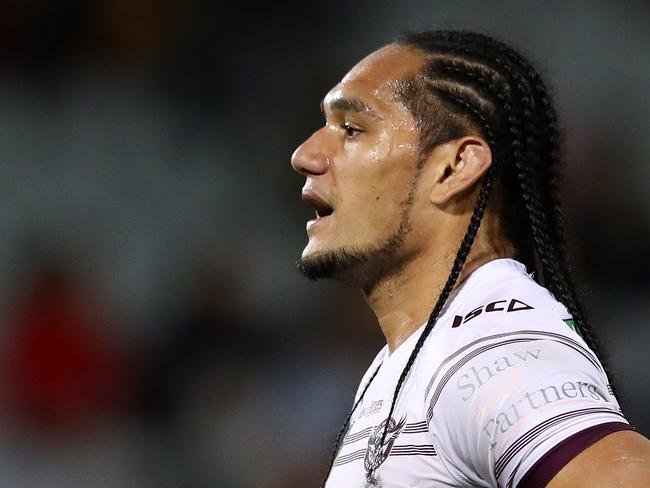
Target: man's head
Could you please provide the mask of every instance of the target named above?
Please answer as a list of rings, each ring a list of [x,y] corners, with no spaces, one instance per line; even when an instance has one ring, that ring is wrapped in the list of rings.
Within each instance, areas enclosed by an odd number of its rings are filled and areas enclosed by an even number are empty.
[[[357,64],[325,97],[322,104],[325,124],[297,149],[292,158],[293,167],[307,177],[302,198],[316,209],[317,218],[307,224],[309,242],[303,252],[298,268],[311,278],[334,277],[363,286],[395,271],[410,257],[435,245],[449,245],[448,238],[459,239],[458,232],[443,232],[452,220],[462,219],[462,226],[467,226],[467,214],[471,213],[476,196],[471,190],[491,164],[490,149],[478,130],[464,117],[455,117],[443,108],[429,105],[427,109],[440,111],[436,118],[446,117],[447,121],[439,126],[435,138],[439,144],[431,145],[432,136],[419,111],[413,90],[428,60],[425,54],[404,45],[391,44],[375,52]]]

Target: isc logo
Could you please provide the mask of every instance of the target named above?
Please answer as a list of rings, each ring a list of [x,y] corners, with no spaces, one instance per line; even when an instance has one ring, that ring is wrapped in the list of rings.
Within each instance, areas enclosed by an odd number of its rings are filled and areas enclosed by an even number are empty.
[[[482,313],[496,312],[498,311],[513,312],[533,309],[535,308],[517,299],[513,299],[508,300],[500,300],[492,302],[484,306],[483,305],[471,311],[463,317],[464,316],[455,315],[452,328],[455,328],[478,316]]]

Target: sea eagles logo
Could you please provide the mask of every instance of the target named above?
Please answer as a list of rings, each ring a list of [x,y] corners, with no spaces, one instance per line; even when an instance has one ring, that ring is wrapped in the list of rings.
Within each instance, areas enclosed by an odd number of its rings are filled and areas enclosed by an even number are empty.
[[[393,418],[387,419],[380,423],[371,433],[368,440],[368,447],[366,451],[364,462],[366,473],[366,487],[379,486],[378,480],[375,473],[376,469],[386,460],[389,455],[395,441],[402,431],[406,423],[406,415],[397,423]],[[388,422],[388,426],[386,436],[383,445],[380,444],[383,432]]]

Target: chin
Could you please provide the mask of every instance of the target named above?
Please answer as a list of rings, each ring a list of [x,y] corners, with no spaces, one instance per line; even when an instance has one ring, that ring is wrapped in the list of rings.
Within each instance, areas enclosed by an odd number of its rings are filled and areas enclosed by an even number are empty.
[[[301,255],[301,259],[310,259],[318,256],[327,254],[331,253],[335,253],[346,246],[337,245],[333,243],[329,242],[325,239],[321,238],[310,238],[307,244],[303,250]]]
[[[394,272],[396,267],[400,266],[399,251],[403,244],[407,232],[399,231],[374,243],[363,246],[355,246],[339,247],[331,249],[318,249],[310,242],[303,252],[301,257],[296,264],[298,270],[311,280],[326,279],[333,279],[366,289],[371,288],[385,276]]]
[[[346,282],[356,282],[352,277],[354,271],[364,260],[360,253],[352,250],[343,248],[327,250],[313,250],[307,247],[296,264],[298,270],[311,280],[328,279],[334,279]]]

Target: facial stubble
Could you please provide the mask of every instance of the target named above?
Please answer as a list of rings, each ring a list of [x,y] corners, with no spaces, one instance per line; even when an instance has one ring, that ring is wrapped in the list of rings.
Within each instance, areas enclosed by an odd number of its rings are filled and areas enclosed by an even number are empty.
[[[411,230],[410,216],[414,201],[420,174],[419,167],[413,178],[407,198],[401,203],[400,220],[396,230],[388,236],[365,248],[353,247],[344,247],[332,250],[320,252],[299,259],[296,264],[298,270],[311,280],[328,279],[333,279],[359,287],[366,290],[373,287],[384,278],[397,272],[403,264],[402,260],[398,259],[398,254]]]

